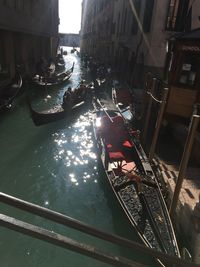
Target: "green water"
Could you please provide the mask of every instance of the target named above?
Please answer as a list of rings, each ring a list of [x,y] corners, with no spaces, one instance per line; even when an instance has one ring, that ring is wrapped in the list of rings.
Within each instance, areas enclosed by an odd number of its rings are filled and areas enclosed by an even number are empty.
[[[97,157],[94,146],[91,123],[91,112],[90,107],[86,107],[82,114],[69,124],[64,120],[39,127],[35,126],[30,117],[25,95],[17,100],[15,108],[6,113],[0,115],[0,121],[1,125],[0,140],[1,153],[0,160],[1,171],[0,182],[0,191],[56,211],[79,220],[102,230],[129,238],[133,240],[137,240],[134,232],[120,208],[108,184],[104,173],[97,163]],[[65,266],[72,267],[94,266],[98,267],[111,266],[101,262],[47,243],[4,228],[0,226],[0,267],[7,267],[61,267]],[[149,266],[155,266],[150,259],[131,251],[88,236],[79,232],[22,211],[0,204],[1,212],[12,217],[25,221],[67,236],[81,242],[85,242],[95,246],[102,250],[135,260],[141,259]],[[42,91],[34,88],[28,87],[28,94],[33,97],[33,103],[35,107],[44,107],[61,102],[64,91],[70,85],[74,88],[83,78],[89,82],[89,73],[81,67],[80,59],[74,54],[68,54],[66,58],[66,64],[68,68],[75,61],[75,68],[70,82],[61,87]]]

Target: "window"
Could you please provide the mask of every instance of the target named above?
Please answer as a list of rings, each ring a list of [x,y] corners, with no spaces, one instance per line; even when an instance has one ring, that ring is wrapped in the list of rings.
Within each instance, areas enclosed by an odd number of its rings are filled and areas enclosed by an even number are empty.
[[[132,16],[132,21],[131,32],[133,35],[137,34],[138,28],[138,21],[136,17],[136,16],[139,17],[141,4],[141,0],[135,0],[134,3],[135,13],[137,13]]]
[[[170,0],[170,2],[167,16],[166,29],[172,31],[180,31],[189,30],[191,25],[191,8],[189,8],[189,1],[187,0]]]
[[[3,40],[4,39],[0,40],[0,82],[9,77],[8,73],[8,69],[5,63],[6,63],[5,60],[5,46]],[[0,35],[4,34],[1,31],[0,30]]]
[[[144,32],[146,32],[146,33],[150,31],[152,18],[154,4],[154,0],[146,0],[145,10],[144,12],[143,27]]]
[[[200,72],[200,55],[189,54],[185,54],[183,58],[182,64],[180,70],[180,74],[179,74],[177,82],[184,85],[189,86],[194,86],[195,84],[196,79]]]

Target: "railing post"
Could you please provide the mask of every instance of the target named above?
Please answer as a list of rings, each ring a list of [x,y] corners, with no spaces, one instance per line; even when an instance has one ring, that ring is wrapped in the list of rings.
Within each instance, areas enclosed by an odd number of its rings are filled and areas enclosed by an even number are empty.
[[[189,130],[185,145],[183,155],[181,160],[179,173],[176,184],[172,200],[169,212],[171,217],[173,217],[174,216],[178,201],[180,192],[181,190],[183,181],[187,167],[194,139],[196,130],[197,129],[200,118],[200,116],[198,115],[193,114],[191,122],[189,128]]]
[[[169,89],[168,88],[164,88],[162,100],[161,106],[159,112],[159,114],[156,122],[155,129],[152,142],[151,145],[149,155],[149,161],[151,162],[154,156],[154,154],[156,146],[157,141],[160,128],[162,121],[165,108],[167,98]]]
[[[145,144],[146,137],[147,133],[147,129],[148,129],[149,122],[151,111],[152,103],[153,101],[151,96],[148,97],[149,102],[148,100],[148,105],[147,109],[146,116],[144,124],[144,127],[142,133],[143,131],[142,138],[143,144]],[[149,88],[147,88],[147,92],[149,90],[150,93],[153,94],[155,90],[156,84],[156,78],[153,78],[152,86]]]

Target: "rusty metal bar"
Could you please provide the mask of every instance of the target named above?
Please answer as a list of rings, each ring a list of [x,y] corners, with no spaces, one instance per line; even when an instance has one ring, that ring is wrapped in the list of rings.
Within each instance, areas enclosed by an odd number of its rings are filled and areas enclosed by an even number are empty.
[[[0,192],[0,202],[2,202],[9,205],[31,213],[35,214],[39,216],[53,221],[72,228],[94,236],[112,243],[126,247],[131,249],[137,252],[145,253],[145,254],[169,263],[173,264],[177,264],[177,266],[188,267],[200,267],[200,265],[183,260],[177,257],[168,255],[158,251],[142,245],[138,243],[124,238],[113,234],[107,233],[95,228],[83,223],[79,221],[54,211],[48,209],[22,200],[8,195]]]
[[[101,251],[95,247],[82,243],[76,241],[70,238],[34,225],[26,223],[11,217],[1,214],[0,215],[0,225],[7,228],[33,237],[50,243],[63,248],[68,249],[75,252],[80,253],[95,259],[115,266],[124,267],[145,267],[145,265],[137,263],[123,257],[110,254]]]
[[[165,108],[167,98],[169,89],[168,88],[164,88],[163,94],[161,107],[160,108],[158,117],[156,122],[155,129],[151,145],[149,155],[149,161],[151,162],[153,159],[155,151],[157,141],[162,121]]]
[[[193,115],[192,118],[189,129],[188,134],[185,145],[181,161],[180,166],[179,173],[176,184],[172,200],[171,205],[169,211],[171,217],[173,217],[174,216],[178,201],[180,192],[182,187],[182,185],[187,167],[194,139],[196,131],[197,128],[200,120],[200,116],[198,115]]]

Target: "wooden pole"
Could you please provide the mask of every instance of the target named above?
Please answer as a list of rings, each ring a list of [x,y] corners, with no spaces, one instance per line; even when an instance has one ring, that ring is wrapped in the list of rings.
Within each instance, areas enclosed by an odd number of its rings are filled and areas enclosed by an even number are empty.
[[[180,166],[179,174],[177,180],[173,196],[171,204],[169,211],[171,217],[173,218],[174,216],[178,201],[180,192],[181,190],[183,181],[187,167],[194,139],[196,131],[200,118],[200,116],[198,115],[193,115],[192,118],[190,125],[188,134],[185,145],[184,150],[181,161]]]
[[[155,151],[157,141],[162,121],[165,108],[167,98],[169,89],[168,88],[164,88],[163,97],[162,96],[162,101],[158,117],[156,122],[155,129],[151,145],[149,155],[149,161],[151,162],[153,159]]]
[[[149,100],[147,109],[146,116],[144,124],[144,127],[142,133],[142,138],[143,144],[147,143],[145,142],[147,134],[147,130],[149,125],[149,121],[151,113],[151,109],[153,100],[151,96],[148,97]],[[156,84],[156,78],[153,78],[152,86],[149,88],[147,88],[147,92],[148,91],[153,95],[155,90]]]

